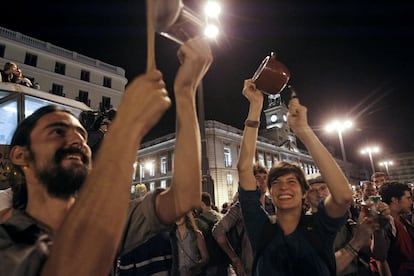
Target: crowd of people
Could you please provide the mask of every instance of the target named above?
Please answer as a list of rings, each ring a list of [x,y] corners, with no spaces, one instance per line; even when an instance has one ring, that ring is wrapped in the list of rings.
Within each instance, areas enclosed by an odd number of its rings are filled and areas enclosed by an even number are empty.
[[[24,76],[22,70],[18,67],[16,63],[12,62],[6,62],[4,65],[3,70],[0,70],[1,75],[0,76],[0,82],[9,82],[14,83],[33,88],[38,89],[40,89],[40,85],[36,82],[32,83],[32,81],[28,78]]]
[[[176,138],[172,182],[168,188],[151,191],[137,199],[130,199],[130,188],[136,153],[144,136],[172,104],[160,71],[152,70],[138,77],[127,86],[120,105],[112,117],[102,119],[96,128],[103,134],[88,143],[88,131],[75,116],[55,106],[42,107],[20,123],[13,136],[10,153],[13,170],[9,175],[10,190],[0,194],[0,275],[274,275],[414,275],[414,235],[411,190],[407,184],[387,181],[385,174],[376,173],[354,193],[346,177],[334,159],[308,125],[307,110],[295,96],[289,102],[288,125],[307,149],[321,173],[307,176],[298,164],[282,161],[269,169],[254,161],[264,95],[251,79],[245,81],[242,93],[249,103],[238,161],[239,189],[232,202],[228,202],[220,212],[215,206],[211,194],[201,191],[201,143],[195,103],[196,89],[212,62],[211,48],[203,38],[192,38],[180,47],[178,56],[181,63],[174,82],[174,91],[177,111]],[[92,155],[91,146],[99,142]]]

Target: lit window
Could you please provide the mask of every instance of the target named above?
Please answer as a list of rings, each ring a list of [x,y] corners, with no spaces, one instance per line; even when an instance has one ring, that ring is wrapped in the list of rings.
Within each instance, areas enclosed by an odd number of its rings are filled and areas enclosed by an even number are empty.
[[[266,165],[264,163],[264,157],[263,153],[259,153],[258,156],[258,161],[261,166],[262,166]]]
[[[228,147],[224,147],[224,163],[225,167],[230,167],[232,166],[231,153],[230,148]]]
[[[167,174],[167,157],[163,156],[165,157],[161,157],[160,164],[160,170],[161,174],[165,174],[163,175]]]
[[[149,187],[150,185],[150,191],[156,190],[155,189],[155,182],[150,182]]]
[[[233,185],[233,175],[230,173],[228,173],[226,177],[227,183],[229,185]]]
[[[149,174],[151,177],[155,176],[155,167],[153,162],[151,162],[150,165],[148,165]]]
[[[161,188],[166,188],[167,186],[167,181],[165,180],[161,180],[160,185]]]
[[[145,178],[145,167],[140,164],[139,167],[140,165],[140,172],[141,178]]]
[[[266,161],[266,167],[269,169],[271,169],[272,165],[272,161],[271,156],[267,156]]]

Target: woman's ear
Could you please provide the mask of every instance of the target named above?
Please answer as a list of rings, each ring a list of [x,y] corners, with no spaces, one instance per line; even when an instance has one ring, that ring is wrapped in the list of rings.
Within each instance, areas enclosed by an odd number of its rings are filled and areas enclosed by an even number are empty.
[[[27,160],[26,156],[28,151],[26,146],[13,146],[10,151],[9,155],[10,161],[11,159],[12,164],[20,166],[26,166],[27,164]]]

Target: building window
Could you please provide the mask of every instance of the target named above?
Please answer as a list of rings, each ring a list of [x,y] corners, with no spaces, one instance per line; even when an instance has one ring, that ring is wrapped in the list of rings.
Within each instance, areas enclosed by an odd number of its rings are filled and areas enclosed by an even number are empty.
[[[267,155],[266,158],[266,166],[268,169],[269,171],[272,167],[272,159],[270,155]]]
[[[87,91],[79,90],[79,94],[78,95],[77,100],[84,103],[89,106],[90,106],[90,100],[88,98],[88,93]]]
[[[224,147],[224,163],[225,167],[231,167],[232,165],[231,152],[229,147]]]
[[[38,59],[37,55],[32,54],[30,53],[26,53],[25,58],[24,64],[36,67],[37,65],[37,57]]]
[[[148,166],[149,174],[152,178],[153,177],[155,176],[155,167],[154,162],[150,162]]]
[[[140,179],[146,178],[145,177],[145,166],[144,166],[140,164],[139,166],[140,170]]]
[[[62,63],[56,62],[55,65],[55,71],[53,72],[63,75],[65,75],[65,69],[66,65]]]
[[[233,185],[233,175],[231,173],[227,173],[226,177],[227,185]]]
[[[80,75],[81,80],[89,82],[90,80],[90,72],[85,70],[81,70],[81,77]]]
[[[110,88],[112,87],[111,82],[111,78],[107,77],[104,77],[103,82],[103,86],[106,87]]]
[[[161,180],[160,185],[161,188],[167,188],[167,181],[165,180]]]
[[[102,96],[102,102],[100,103],[100,107],[102,111],[104,111],[108,110],[112,107],[111,104],[111,99],[110,97]]]
[[[155,182],[150,182],[149,185],[150,191],[154,191],[155,189]]]
[[[5,51],[5,45],[1,44],[0,45],[0,57],[4,57]]]
[[[164,175],[167,174],[167,157],[163,156],[165,157],[161,157],[160,164],[160,173]]]
[[[258,161],[261,166],[265,166],[264,159],[264,154],[262,153],[258,153]]]
[[[61,96],[63,96],[64,98],[65,94],[63,92],[63,85],[61,85],[53,83],[52,86],[52,88],[50,92],[53,94]]]

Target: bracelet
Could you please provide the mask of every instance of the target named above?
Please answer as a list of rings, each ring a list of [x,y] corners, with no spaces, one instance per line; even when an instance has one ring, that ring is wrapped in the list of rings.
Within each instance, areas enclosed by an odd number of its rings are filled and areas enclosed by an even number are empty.
[[[253,128],[259,128],[260,124],[260,122],[258,121],[249,120],[247,119],[244,124],[245,124],[245,126]]]
[[[345,247],[345,249],[355,257],[357,257],[359,254],[357,250],[348,243]]]

